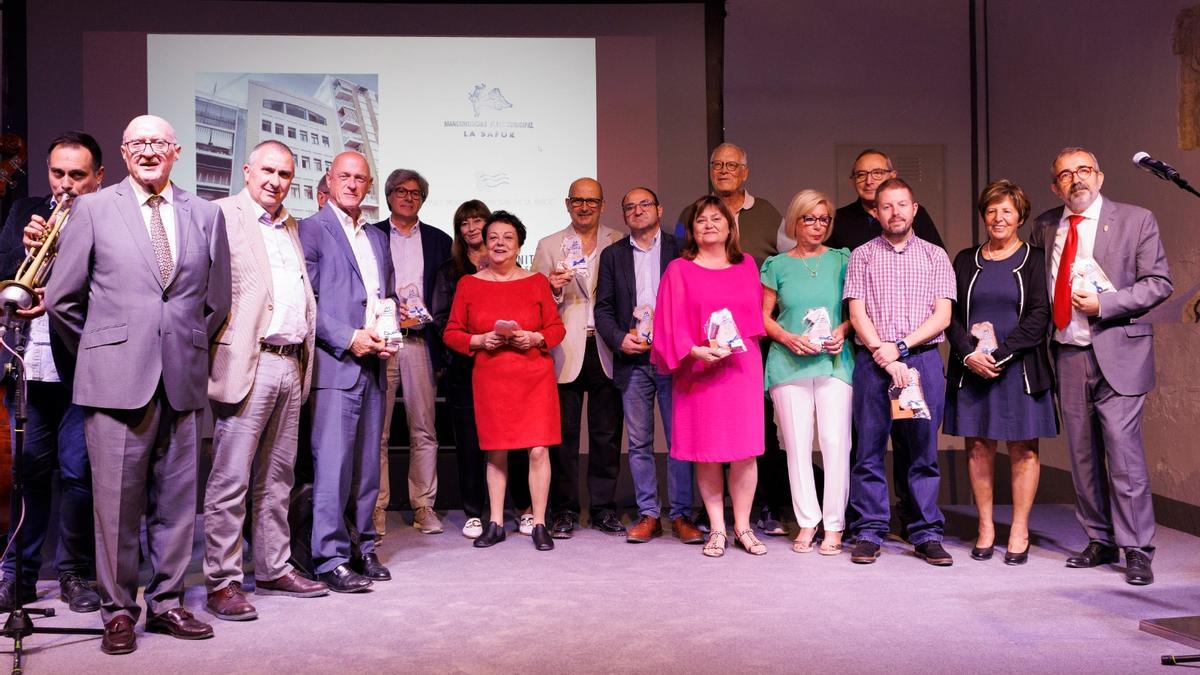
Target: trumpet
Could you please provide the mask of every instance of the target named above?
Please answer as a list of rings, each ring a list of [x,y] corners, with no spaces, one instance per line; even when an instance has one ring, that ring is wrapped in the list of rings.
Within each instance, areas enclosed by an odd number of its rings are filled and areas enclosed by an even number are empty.
[[[47,230],[37,248],[30,251],[18,269],[16,277],[11,280],[0,282],[0,307],[6,312],[16,309],[27,310],[37,305],[39,301],[36,289],[44,287],[46,279],[57,255],[57,244],[63,228],[69,216],[75,194],[65,193],[62,200],[46,220]]]

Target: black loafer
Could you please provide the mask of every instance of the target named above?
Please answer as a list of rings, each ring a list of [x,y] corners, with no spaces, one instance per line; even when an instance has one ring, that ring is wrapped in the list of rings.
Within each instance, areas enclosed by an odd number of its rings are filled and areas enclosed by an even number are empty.
[[[505,540],[506,538],[506,532],[504,526],[493,521],[489,521],[484,527],[483,533],[473,541],[473,546],[477,548],[484,548],[492,546]]]
[[[1091,541],[1083,551],[1066,559],[1066,567],[1073,568],[1089,568],[1118,562],[1119,552],[1115,546],[1109,546],[1097,541]]]
[[[99,595],[86,580],[77,574],[69,573],[60,576],[60,583],[61,599],[68,604],[70,610],[79,613],[86,613],[100,610],[101,601]]]
[[[370,579],[356,572],[347,564],[343,563],[330,571],[317,574],[316,580],[323,582],[328,586],[329,590],[340,593],[353,593],[367,590],[373,583]]]
[[[363,554],[356,562],[356,571],[369,579],[376,581],[387,581],[391,580],[390,570],[381,563],[376,552]]]
[[[624,526],[615,512],[608,510],[599,512],[596,517],[592,519],[591,526],[596,529],[606,534],[615,535],[626,535],[626,531]]]
[[[981,561],[989,560],[993,557],[994,551],[994,545],[991,546],[983,547],[982,548],[977,546],[973,547],[970,553],[971,558]]]
[[[552,527],[550,528],[552,538],[557,539],[572,539],[578,516],[573,513],[564,511],[556,514],[554,518]]]
[[[1004,563],[1011,566],[1024,565],[1028,560],[1028,556],[1030,545],[1027,545],[1025,550],[1018,553],[1015,553],[1010,550],[1005,552],[1004,559]]]
[[[533,543],[537,551],[548,551],[554,549],[554,543],[553,538],[548,531],[544,524],[536,524],[532,532]]]
[[[1154,582],[1154,577],[1149,556],[1141,550],[1130,548],[1126,550],[1126,563],[1125,580],[1132,585],[1148,585]]]

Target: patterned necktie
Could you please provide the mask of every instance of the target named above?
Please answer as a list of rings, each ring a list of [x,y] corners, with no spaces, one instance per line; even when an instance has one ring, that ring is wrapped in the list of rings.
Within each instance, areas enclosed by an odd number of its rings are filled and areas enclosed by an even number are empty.
[[[1068,216],[1069,224],[1069,229],[1060,259],[1059,267],[1056,277],[1053,301],[1053,319],[1055,327],[1061,331],[1070,323],[1072,310],[1071,297],[1071,268],[1076,256],[1078,245],[1077,225],[1085,219],[1082,215],[1073,214]]]
[[[160,195],[152,195],[147,201],[151,211],[150,225],[151,235],[151,242],[156,256],[162,281],[165,285],[170,278],[173,271],[173,262],[167,235],[160,212],[160,205],[166,200]]]

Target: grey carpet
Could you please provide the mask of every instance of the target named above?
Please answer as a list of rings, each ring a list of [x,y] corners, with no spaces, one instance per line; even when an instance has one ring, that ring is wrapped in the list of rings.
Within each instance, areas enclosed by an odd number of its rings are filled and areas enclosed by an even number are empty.
[[[723,559],[705,559],[697,546],[684,546],[669,535],[640,546],[587,529],[547,553],[535,552],[529,539],[511,532],[507,542],[479,551],[458,533],[462,512],[448,513],[447,533],[426,537],[406,525],[407,514],[392,513],[381,556],[395,577],[366,594],[306,599],[249,596],[261,615],[253,622],[214,621],[215,639],[191,643],[140,631],[138,652],[114,658],[99,653],[98,638],[38,635],[26,639],[29,673],[307,673],[426,672],[449,673],[694,673],[791,672],[989,673],[1142,672],[1158,669],[1159,654],[1200,652],[1138,631],[1138,619],[1200,613],[1200,539],[1172,530],[1159,530],[1155,585],[1137,588],[1124,584],[1120,565],[1079,571],[1063,567],[1065,554],[1087,543],[1067,506],[1037,506],[1033,519],[1036,540],[1027,566],[1005,567],[1000,547],[994,560],[978,563],[967,556],[975,529],[970,508],[948,507],[954,567],[934,568],[915,557],[903,542],[888,542],[877,564],[857,567],[847,558],[793,553],[786,538],[764,538],[770,553],[756,558],[732,547]],[[42,626],[99,626],[98,614],[74,615],[58,600],[57,584],[43,581],[38,606],[56,607],[60,615],[36,622]],[[208,621],[197,556],[189,581],[188,606]],[[1000,507],[997,522],[1008,520],[1008,510]]]

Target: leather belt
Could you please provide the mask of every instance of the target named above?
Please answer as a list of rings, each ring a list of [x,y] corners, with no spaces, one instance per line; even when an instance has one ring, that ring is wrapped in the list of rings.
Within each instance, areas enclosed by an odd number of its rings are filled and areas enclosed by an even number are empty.
[[[262,342],[260,346],[261,351],[277,354],[285,357],[298,355],[301,348],[300,344],[277,345],[273,345]]]

